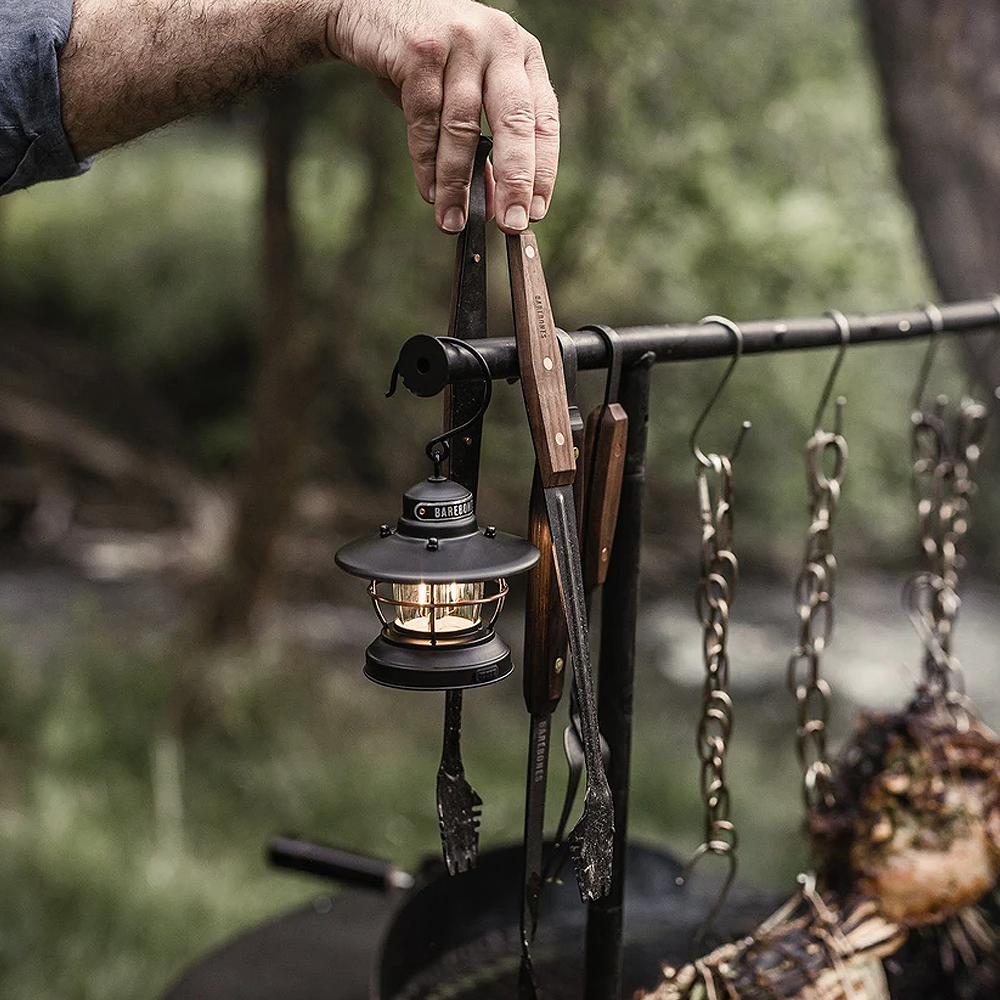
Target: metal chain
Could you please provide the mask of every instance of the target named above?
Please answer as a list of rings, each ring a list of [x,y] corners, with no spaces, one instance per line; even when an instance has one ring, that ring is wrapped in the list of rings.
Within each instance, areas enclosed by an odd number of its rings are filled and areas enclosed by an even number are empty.
[[[725,760],[733,726],[733,704],[729,691],[729,663],[727,645],[730,612],[738,581],[738,561],[732,550],[733,524],[733,478],[731,458],[710,453],[707,467],[698,464],[697,484],[701,525],[700,579],[696,594],[696,608],[703,630],[703,652],[705,667],[701,717],[697,731],[696,743],[700,762],[700,786],[705,815],[703,843],[697,850],[691,864],[706,853],[730,858],[730,880],[734,872],[738,837],[730,816],[730,794],[725,775]],[[709,480],[710,472],[716,481],[714,492]]]
[[[795,599],[799,620],[797,643],[788,661],[786,679],[788,689],[795,699],[797,708],[796,748],[802,771],[802,791],[807,810],[810,814],[821,805],[832,806],[831,780],[832,772],[827,755],[827,731],[831,690],[821,671],[822,657],[831,640],[834,624],[834,600],[837,564],[833,549],[833,528],[848,457],[847,443],[840,428],[843,400],[838,400],[836,432],[817,429],[807,443],[805,453],[811,523],[807,535],[803,565],[795,585]]]
[[[910,579],[904,592],[912,617],[924,642],[923,680],[931,693],[953,702],[964,698],[964,681],[960,664],[951,651],[953,631],[961,601],[957,593],[959,572],[965,564],[959,548],[969,528],[970,498],[975,488],[974,477],[980,454],[987,413],[985,405],[964,398],[954,414],[947,414],[947,398],[939,397],[932,411],[917,411],[912,417],[913,481],[917,498],[921,545],[927,568]]]

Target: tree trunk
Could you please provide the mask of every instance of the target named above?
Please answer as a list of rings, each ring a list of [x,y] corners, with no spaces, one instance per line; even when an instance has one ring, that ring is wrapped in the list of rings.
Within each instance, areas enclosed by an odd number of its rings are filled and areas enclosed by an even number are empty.
[[[364,374],[373,365],[365,336],[365,306],[378,299],[378,291],[372,285],[377,258],[391,252],[393,220],[399,198],[398,179],[394,171],[400,147],[396,110],[387,101],[371,108],[352,137],[352,146],[363,159],[368,186],[350,239],[330,265],[326,298],[329,314],[336,316],[340,337],[332,345],[325,370],[330,380],[328,426],[339,446],[343,474],[369,488],[380,489],[387,485],[380,456],[379,427],[368,408]]]
[[[318,345],[313,324],[304,323],[300,306],[300,257],[292,201],[291,173],[303,119],[302,83],[291,79],[275,85],[264,94],[265,112],[262,148],[265,169],[263,203],[262,321],[252,402],[251,449],[244,475],[242,496],[230,562],[210,596],[203,637],[213,643],[244,640],[252,629],[254,614],[271,583],[276,540],[287,519],[299,474],[307,433],[307,425],[316,382]]]
[[[943,296],[949,300],[987,296],[1000,291],[1000,85],[1000,6],[993,0],[863,0],[875,62],[882,81],[887,126],[896,149],[899,178],[912,203],[930,270]],[[996,338],[966,338],[962,338],[967,369],[991,393],[1000,382],[1000,353]]]

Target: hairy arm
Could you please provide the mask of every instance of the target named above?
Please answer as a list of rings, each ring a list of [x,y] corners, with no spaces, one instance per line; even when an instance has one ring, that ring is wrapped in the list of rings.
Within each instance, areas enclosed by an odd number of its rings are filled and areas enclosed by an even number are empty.
[[[327,55],[325,27],[330,5],[310,0],[74,0],[72,29],[60,60],[59,72],[64,122],[71,141],[80,156],[87,156],[133,138],[184,115],[222,103],[271,78],[286,74]]]
[[[515,232],[546,213],[556,176],[559,139],[558,110],[538,41],[505,14],[470,0],[74,0],[72,29],[59,61],[64,123],[77,154],[87,156],[137,136],[184,115],[223,102],[267,80],[325,58],[340,57],[374,74],[403,109],[418,190],[435,208],[436,222],[447,232],[464,228],[473,158],[483,110],[494,134],[495,207],[500,226]]]

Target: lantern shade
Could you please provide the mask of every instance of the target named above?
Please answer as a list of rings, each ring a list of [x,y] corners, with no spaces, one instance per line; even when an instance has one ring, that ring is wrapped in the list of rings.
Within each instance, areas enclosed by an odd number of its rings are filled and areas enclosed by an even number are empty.
[[[508,577],[527,571],[538,561],[538,549],[524,539],[488,528],[481,531],[476,522],[471,491],[450,480],[433,476],[404,494],[403,512],[395,532],[346,544],[336,555],[336,563],[346,571],[360,577],[391,582],[457,583]]]
[[[491,538],[478,529],[475,534],[456,539],[439,539],[437,549],[427,549],[427,539],[408,538],[399,531],[387,537],[361,540],[347,544],[337,553],[336,562],[343,569],[359,577],[395,582],[456,583],[512,576],[529,570],[539,559],[538,550],[526,540],[500,532]]]

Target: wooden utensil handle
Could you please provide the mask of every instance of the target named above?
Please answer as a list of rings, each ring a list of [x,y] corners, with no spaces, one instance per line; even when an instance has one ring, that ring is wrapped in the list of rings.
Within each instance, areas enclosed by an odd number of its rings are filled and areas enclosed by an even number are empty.
[[[565,382],[558,340],[536,240],[531,230],[518,235],[506,237],[518,355],[523,392],[543,488],[572,484],[576,472]]]
[[[542,555],[528,575],[527,609],[524,626],[524,702],[532,716],[553,711],[561,699],[566,676],[566,620],[563,614],[556,577],[556,565],[552,553],[552,538],[537,468],[531,490],[528,537]]]
[[[580,418],[578,409],[576,422],[571,421],[574,455],[578,471],[574,483],[573,491],[579,531],[578,535],[582,553],[584,544],[585,530],[584,516],[586,499],[587,477],[584,471],[588,469],[587,446],[587,430],[585,422]]]
[[[628,433],[628,417],[623,407],[616,402],[592,411],[588,420],[585,448],[588,463],[586,476],[590,493],[588,498],[587,519],[583,534],[585,540],[583,569],[587,591],[604,584],[607,574],[619,509]]]
[[[529,574],[527,584],[523,679],[524,698],[528,712],[534,715],[553,711],[562,696],[566,671],[566,626],[559,594],[552,548],[552,542],[539,475],[536,469],[531,495],[529,519],[529,540],[541,551],[541,557]]]

